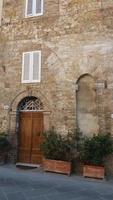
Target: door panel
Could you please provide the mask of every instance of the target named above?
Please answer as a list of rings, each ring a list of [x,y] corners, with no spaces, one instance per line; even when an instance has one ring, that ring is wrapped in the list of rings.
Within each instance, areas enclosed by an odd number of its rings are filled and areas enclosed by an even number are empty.
[[[42,157],[40,149],[40,146],[42,139],[43,123],[43,113],[39,112],[40,113],[33,113],[32,116],[32,144],[31,159],[31,163],[35,163],[34,164],[38,162],[39,164],[42,163]]]
[[[19,139],[19,162],[28,163],[30,162],[30,158],[31,146],[31,136],[32,124],[32,120],[31,122],[32,117],[31,113],[26,113],[22,112],[24,113],[20,113],[20,122],[21,126],[20,127],[20,134],[21,132]]]
[[[40,145],[42,140],[43,124],[43,113],[41,112],[22,112],[20,115],[20,132],[19,149],[19,162],[25,163],[40,164],[42,163],[42,155],[40,149]]]

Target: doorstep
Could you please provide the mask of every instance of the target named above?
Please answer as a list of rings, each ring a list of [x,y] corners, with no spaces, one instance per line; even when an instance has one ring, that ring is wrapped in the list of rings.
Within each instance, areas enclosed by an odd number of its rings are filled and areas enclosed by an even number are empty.
[[[16,167],[25,167],[38,168],[42,165],[38,164],[36,164],[24,163],[18,162],[17,164],[16,162]]]

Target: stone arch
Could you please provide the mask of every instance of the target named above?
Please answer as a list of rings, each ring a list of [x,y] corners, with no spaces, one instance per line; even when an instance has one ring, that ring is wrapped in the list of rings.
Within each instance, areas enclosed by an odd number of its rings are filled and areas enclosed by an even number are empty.
[[[81,75],[80,75],[77,80],[76,83],[78,84],[80,80],[81,79],[85,77],[89,77],[93,79],[95,81],[93,76],[89,73],[85,73]]]
[[[20,101],[28,96],[33,96],[40,99],[43,103],[44,107],[45,112],[46,111],[50,111],[51,106],[48,100],[42,93],[42,92],[35,90],[28,90],[30,89],[22,91],[15,96],[11,103],[9,108],[9,112],[16,112],[17,110],[18,105]]]
[[[13,148],[11,155],[11,160],[15,162],[18,154],[18,144],[19,126],[19,114],[18,109],[17,109],[20,102],[25,98],[32,96],[36,98],[36,99],[40,99],[43,104],[43,116],[44,130],[46,130],[50,129],[51,123],[51,115],[52,107],[47,99],[43,94],[43,93],[38,90],[30,89],[19,92],[16,96],[15,96],[10,104],[9,111],[9,118],[8,129],[12,144]]]
[[[18,114],[17,109],[19,104],[22,100],[23,99],[29,96],[33,96],[40,99],[43,104],[44,120],[44,125],[45,129],[49,129],[50,121],[50,116],[52,108],[52,107],[49,103],[49,102],[45,96],[38,90],[35,90],[30,89],[22,91],[15,96],[10,105],[9,110],[9,128],[8,126],[9,133],[16,133],[18,128],[17,117]]]
[[[77,122],[77,126],[84,135],[87,135],[98,134],[99,128],[98,122],[97,105],[97,101],[95,85],[95,81],[93,77],[89,74],[84,74],[80,76],[77,81],[76,99],[76,106]]]

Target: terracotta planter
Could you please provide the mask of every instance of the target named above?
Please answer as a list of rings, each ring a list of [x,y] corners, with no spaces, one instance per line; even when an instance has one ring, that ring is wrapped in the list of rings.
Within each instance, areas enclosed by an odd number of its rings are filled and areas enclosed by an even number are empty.
[[[83,170],[83,176],[85,177],[96,178],[100,179],[104,179],[105,175],[105,171],[104,167],[96,166],[84,165]]]
[[[54,160],[47,159],[43,159],[43,167],[44,171],[56,172],[59,173],[66,174],[70,175],[71,173],[71,162],[62,161]]]

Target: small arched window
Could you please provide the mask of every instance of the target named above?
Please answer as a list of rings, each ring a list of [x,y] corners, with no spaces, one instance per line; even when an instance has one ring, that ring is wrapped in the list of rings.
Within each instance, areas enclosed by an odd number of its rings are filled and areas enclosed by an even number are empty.
[[[39,98],[38,98],[31,96],[30,97],[26,97],[19,103],[18,107],[18,111],[39,111],[43,110],[43,105]]]

